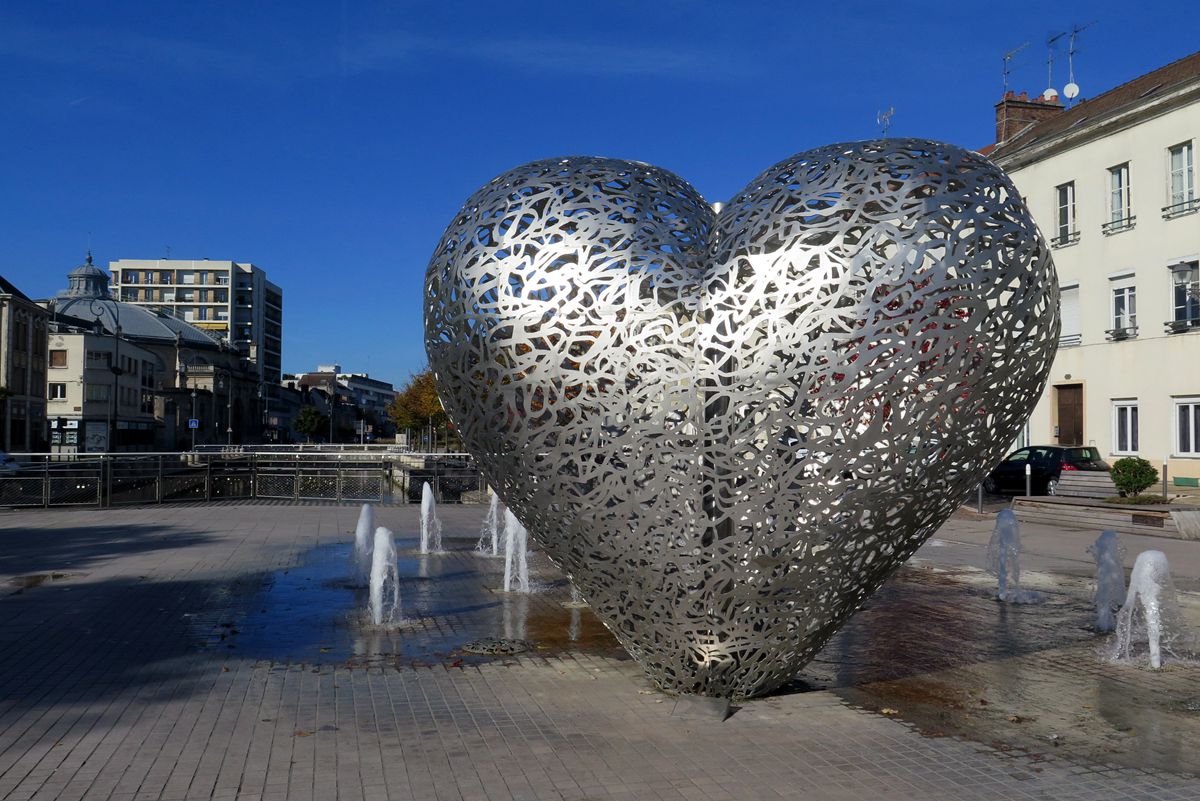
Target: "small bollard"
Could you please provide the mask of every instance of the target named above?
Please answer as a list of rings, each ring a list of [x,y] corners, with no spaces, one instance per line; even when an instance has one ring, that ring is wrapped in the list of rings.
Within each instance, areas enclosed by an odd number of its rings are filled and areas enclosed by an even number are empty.
[[[1164,499],[1168,497],[1168,463],[1166,459],[1164,459],[1162,467],[1162,490]]]
[[[977,513],[982,515],[983,511],[983,488],[982,483],[977,487]]]
[[[1025,466],[1025,496],[1027,497],[1031,496],[1031,465],[1027,463]]]

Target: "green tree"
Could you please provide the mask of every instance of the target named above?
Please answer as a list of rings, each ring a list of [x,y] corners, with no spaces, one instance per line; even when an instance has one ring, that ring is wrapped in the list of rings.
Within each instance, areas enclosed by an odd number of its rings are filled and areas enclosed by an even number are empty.
[[[1111,471],[1112,480],[1123,495],[1130,496],[1136,496],[1156,483],[1158,479],[1158,470],[1146,460],[1136,457],[1127,457],[1117,460],[1113,465]]]
[[[328,431],[329,421],[328,417],[320,412],[312,405],[303,405],[292,422],[292,429],[298,433],[305,435],[310,443],[313,437],[320,433]]]

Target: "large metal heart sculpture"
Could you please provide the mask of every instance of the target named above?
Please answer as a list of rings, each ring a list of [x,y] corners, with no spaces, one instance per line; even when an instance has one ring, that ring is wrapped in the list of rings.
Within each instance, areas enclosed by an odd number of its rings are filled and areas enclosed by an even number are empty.
[[[1058,335],[1058,286],[1045,243],[1008,177],[977,153],[924,140],[882,140],[828,146],[794,156],[765,171],[718,212],[680,177],[646,164],[582,156],[531,163],[501,175],[473,195],[446,229],[426,277],[426,344],[444,406],[489,481],[654,681],[670,691],[737,697],[761,694],[790,681],[853,612],[946,519],[1011,444],[1045,384]]]

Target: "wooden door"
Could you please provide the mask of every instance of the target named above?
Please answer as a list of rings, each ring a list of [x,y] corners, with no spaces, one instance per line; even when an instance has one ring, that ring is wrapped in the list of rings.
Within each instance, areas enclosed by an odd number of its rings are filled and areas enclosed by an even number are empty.
[[[1075,384],[1055,387],[1056,397],[1058,428],[1058,445],[1083,445],[1083,414],[1082,385]]]

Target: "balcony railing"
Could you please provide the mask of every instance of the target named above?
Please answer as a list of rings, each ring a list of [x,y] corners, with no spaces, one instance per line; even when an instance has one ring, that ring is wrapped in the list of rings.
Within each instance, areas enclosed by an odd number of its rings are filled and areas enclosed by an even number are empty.
[[[1193,198],[1169,205],[1162,208],[1162,216],[1165,220],[1186,215],[1200,210],[1200,199]]]
[[[1107,223],[1102,224],[1102,233],[1107,236],[1126,231],[1134,227],[1136,220],[1136,215],[1130,215],[1119,219],[1115,219]]]
[[[1126,326],[1113,328],[1106,331],[1106,336],[1109,341],[1119,341],[1129,339],[1136,338],[1138,330],[1136,325],[1130,325]]]
[[[1051,238],[1051,244],[1052,248],[1057,248],[1066,247],[1078,243],[1080,239],[1080,232],[1077,230]]]
[[[1064,347],[1077,346],[1081,344],[1081,334],[1077,333],[1060,335],[1058,343],[1059,347]]]
[[[1164,323],[1164,328],[1168,334],[1180,333],[1196,329],[1200,329],[1200,317],[1191,317],[1189,318],[1181,318]]]

